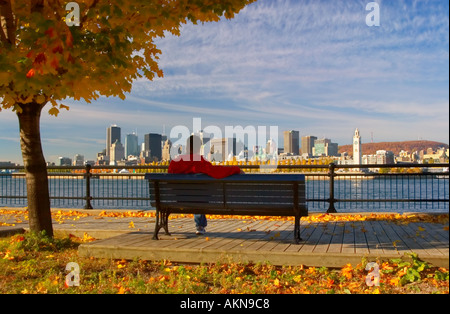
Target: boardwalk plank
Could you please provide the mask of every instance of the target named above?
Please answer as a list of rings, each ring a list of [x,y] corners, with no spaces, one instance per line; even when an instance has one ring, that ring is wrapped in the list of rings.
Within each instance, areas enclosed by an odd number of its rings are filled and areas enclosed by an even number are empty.
[[[379,256],[379,255],[383,254],[383,249],[376,232],[371,221],[365,221],[364,224],[363,228],[364,228],[368,246],[369,250],[371,254]]]
[[[411,251],[408,246],[404,241],[393,228],[393,224],[389,222],[389,223],[385,221],[381,221],[381,226],[385,232],[392,244],[393,249],[401,255],[405,253],[411,253]]]
[[[420,227],[424,229],[426,234],[430,235],[438,244],[444,248],[448,249],[449,247],[449,237],[448,239],[449,232],[448,230],[444,230],[444,226],[442,225],[438,225],[441,227],[437,228],[431,228],[432,224],[418,223],[413,224],[418,228]]]
[[[235,234],[235,239],[225,244],[221,249],[229,250],[233,251],[234,250],[242,250],[246,246],[252,244],[257,240],[254,235],[250,233],[244,234],[240,232]],[[272,233],[276,228],[274,225],[274,221],[265,221],[257,226],[255,232],[262,233],[263,237],[266,233]],[[250,241],[249,238],[253,238]]]
[[[366,255],[369,253],[369,249],[366,237],[367,228],[366,230],[363,222],[359,221],[360,222],[355,222],[353,230],[354,234],[355,244],[355,253],[357,254],[361,254]]]
[[[409,226],[411,233],[415,233],[417,239],[421,244],[424,248],[428,250],[430,254],[443,255],[448,254],[449,248],[449,242],[441,234],[445,232],[443,229],[439,230],[439,229],[430,230],[429,225],[425,225],[421,223],[416,224],[410,224]]]
[[[377,237],[379,244],[378,248],[382,250],[383,254],[388,254],[393,251],[396,251],[391,240],[388,236],[384,229],[379,221],[371,221],[370,224],[372,228],[374,235]]]
[[[339,253],[342,251],[343,237],[344,237],[345,223],[341,222],[337,222],[334,229],[333,236],[330,242],[327,252],[332,253]]]
[[[343,241],[341,251],[341,253],[347,253],[354,254],[355,252],[354,226],[355,226],[353,222],[345,222],[344,228]]]
[[[443,248],[442,247],[440,241],[433,241],[434,238],[424,229],[424,231],[420,231],[422,230],[418,228],[416,228],[417,226],[410,224],[406,225],[408,226],[404,226],[405,232],[414,236],[418,244],[423,249],[421,250],[425,250],[427,254],[434,255],[443,255],[443,252],[439,250],[439,247]],[[413,251],[417,253],[415,250]]]
[[[305,253],[309,253],[313,252],[314,249],[319,241],[322,234],[323,226],[324,223],[312,223],[311,226],[312,232],[308,239],[299,251],[300,252]]]
[[[411,251],[412,252],[416,253],[422,256],[425,255],[429,255],[433,252],[430,252],[431,247],[429,247],[429,249],[424,248],[419,240],[419,239],[414,232],[410,232],[410,230],[407,226],[403,225],[395,225],[393,229],[395,229],[396,233],[400,236]],[[434,252],[434,247],[433,250]]]
[[[299,243],[300,244],[295,244],[294,241],[286,246],[287,245],[283,244],[284,251],[290,252],[291,251],[297,252],[301,246],[305,243],[305,226],[309,226],[309,222],[300,221],[300,225],[301,237],[304,240]],[[281,243],[277,240],[273,240],[275,241],[267,241],[264,245],[259,248],[259,250],[264,251],[272,251],[275,247],[279,245]],[[290,230],[292,230],[289,234],[289,236],[292,240],[293,234],[293,229]],[[282,238],[279,240],[286,240],[286,238]],[[276,251],[278,250],[273,250]]]
[[[314,249],[313,248],[313,252],[318,253],[324,253],[328,251],[333,235],[336,224],[335,222],[332,222],[322,225],[322,234]]]
[[[275,239],[275,237],[269,233],[265,233],[259,240],[254,242],[254,243],[247,248],[250,250],[258,250],[264,246],[268,241],[275,240],[271,242],[279,241],[282,242],[288,241],[294,237],[293,231],[294,225],[289,221],[285,221],[283,222],[279,222],[281,223],[280,227],[279,227],[275,230],[280,233],[280,234],[279,238]]]

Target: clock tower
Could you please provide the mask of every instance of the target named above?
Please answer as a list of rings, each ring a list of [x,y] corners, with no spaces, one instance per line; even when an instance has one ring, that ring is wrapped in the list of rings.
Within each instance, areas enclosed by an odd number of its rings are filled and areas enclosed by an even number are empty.
[[[355,132],[353,139],[353,163],[356,164],[361,164],[361,159],[362,161],[361,155],[362,157],[361,146],[361,137],[358,129],[356,129]]]

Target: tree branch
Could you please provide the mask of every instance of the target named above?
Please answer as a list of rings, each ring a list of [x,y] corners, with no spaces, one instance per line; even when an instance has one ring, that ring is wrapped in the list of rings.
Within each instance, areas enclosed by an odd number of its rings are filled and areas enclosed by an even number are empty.
[[[3,16],[6,23],[6,28],[7,42],[14,45],[15,43],[15,38],[16,28],[12,11],[11,4],[11,0],[2,0],[0,3],[0,15]]]
[[[31,3],[31,13],[36,12],[42,13],[42,12],[44,8],[44,0],[32,0]]]
[[[2,42],[7,43],[8,41],[5,34],[6,30],[6,22],[3,22],[4,19],[1,14],[1,10],[0,12],[0,42]],[[0,4],[1,6],[1,1]]]

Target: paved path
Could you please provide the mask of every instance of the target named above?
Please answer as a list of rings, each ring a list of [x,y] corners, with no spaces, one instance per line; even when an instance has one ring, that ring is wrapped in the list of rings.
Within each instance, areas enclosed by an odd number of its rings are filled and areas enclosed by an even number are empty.
[[[67,210],[53,211],[55,234],[72,234],[80,237],[86,234],[99,240],[79,246],[79,256],[90,256],[102,258],[132,259],[137,258],[155,260],[167,259],[176,262],[204,263],[221,261],[226,262],[269,262],[276,265],[297,265],[339,267],[349,263],[356,265],[365,257],[372,261],[379,258],[384,260],[401,257],[408,253],[415,252],[424,260],[441,267],[449,268],[449,237],[448,224],[423,222],[394,223],[386,220],[314,222],[308,221],[301,221],[301,236],[304,241],[297,245],[293,241],[293,222],[284,220],[232,219],[210,219],[206,236],[196,236],[193,219],[179,216],[169,222],[170,237],[161,233],[159,242],[152,239],[155,218],[150,215],[141,218],[142,212],[134,211],[122,216],[123,211],[117,211],[100,214],[101,211],[81,211],[69,215]],[[21,214],[3,212],[0,216],[0,233],[14,228],[28,228],[28,223]]]

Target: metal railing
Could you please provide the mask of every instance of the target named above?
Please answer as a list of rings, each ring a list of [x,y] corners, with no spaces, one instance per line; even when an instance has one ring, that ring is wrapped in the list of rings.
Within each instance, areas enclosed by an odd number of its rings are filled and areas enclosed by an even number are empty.
[[[448,164],[406,164],[384,165],[277,165],[275,173],[303,173],[306,178],[306,195],[310,212],[394,211],[398,212],[413,211],[430,211],[447,212],[449,208],[449,179]],[[48,167],[49,189],[52,207],[67,208],[81,208],[90,209],[94,208],[149,209],[151,196],[148,191],[148,183],[143,179],[146,172],[167,172],[168,165],[120,167],[114,166],[88,166],[82,167]],[[0,167],[0,206],[27,206],[25,172],[23,167]],[[261,171],[260,165],[239,165],[246,172],[256,173]]]

